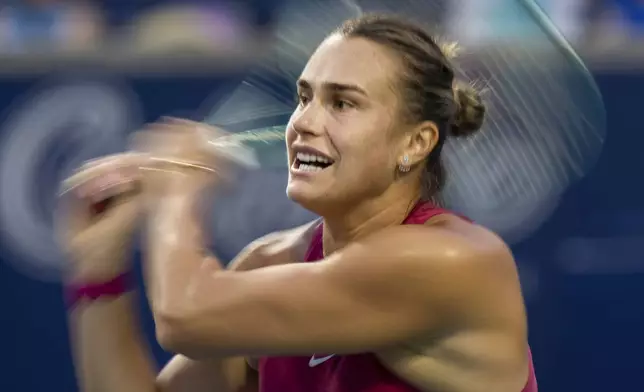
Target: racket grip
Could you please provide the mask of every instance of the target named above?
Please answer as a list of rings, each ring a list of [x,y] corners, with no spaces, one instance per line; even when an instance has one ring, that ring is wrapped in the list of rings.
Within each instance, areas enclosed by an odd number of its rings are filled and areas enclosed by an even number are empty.
[[[140,192],[140,187],[138,183],[136,186],[130,189],[118,194],[111,195],[89,204],[89,209],[91,214],[96,217],[102,215],[112,207],[118,200],[123,198],[132,196]]]
[[[115,196],[110,196],[100,201],[90,204],[90,211],[92,215],[100,215],[104,213],[113,203],[115,199]]]

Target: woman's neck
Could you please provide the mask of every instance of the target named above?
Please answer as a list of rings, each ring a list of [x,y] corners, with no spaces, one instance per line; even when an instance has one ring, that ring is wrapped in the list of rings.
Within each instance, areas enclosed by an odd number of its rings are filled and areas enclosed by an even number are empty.
[[[344,247],[350,242],[381,229],[391,226],[399,225],[403,222],[420,199],[416,192],[410,193],[409,190],[403,191],[392,189],[379,197],[355,204],[347,211],[331,216],[324,216],[323,247],[325,256]]]

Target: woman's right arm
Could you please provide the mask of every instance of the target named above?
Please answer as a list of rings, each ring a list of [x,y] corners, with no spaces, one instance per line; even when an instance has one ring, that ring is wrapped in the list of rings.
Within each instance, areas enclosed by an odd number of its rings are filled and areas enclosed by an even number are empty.
[[[194,361],[179,355],[175,356],[157,376],[154,360],[142,334],[136,315],[135,304],[132,294],[127,294],[115,299],[100,299],[80,304],[69,313],[75,364],[80,390],[86,392],[257,392],[257,377],[254,370],[249,369],[243,358],[225,358],[206,361]]]
[[[255,391],[253,371],[249,371],[243,359],[229,358],[197,362],[177,355],[158,375],[156,364],[147,344],[139,322],[135,294],[127,293],[117,297],[81,298],[68,312],[71,345],[80,390],[86,392],[248,392]],[[62,210],[57,233],[70,258],[69,283],[81,284],[107,282],[131,269],[129,251],[133,235],[142,214],[142,200],[138,194],[127,192],[138,179],[135,168],[141,165],[134,156],[122,154],[91,162],[66,182],[67,192],[74,195],[62,199]],[[119,195],[102,215],[93,214],[87,204],[89,200],[101,200],[113,192]],[[243,259],[251,260],[256,257],[246,252],[237,262],[240,267],[246,264]],[[247,384],[249,389],[240,389]]]
[[[135,296],[131,292],[115,299],[103,298],[78,303],[69,314],[75,365],[81,391],[86,392],[258,392],[257,373],[249,364],[254,360],[238,357],[196,361],[180,355],[175,356],[158,375],[152,355],[145,341],[137,315]],[[274,233],[253,242],[232,261],[229,268],[233,270],[249,270],[301,259],[316,223],[312,222],[294,229],[279,233]],[[112,255],[118,259],[125,255]],[[115,261],[105,261],[102,265]]]
[[[243,358],[230,358],[195,361],[177,355],[158,375],[153,356],[146,344],[137,315],[135,297],[131,292],[114,298],[104,297],[92,300],[83,298],[68,312],[74,362],[81,392],[246,392],[257,391],[256,372],[250,369]],[[128,255],[134,231],[141,217],[142,201],[138,194],[126,193],[138,179],[138,170],[131,170],[140,166],[137,156],[124,154],[93,161],[65,183],[77,196],[72,203],[66,204],[58,233],[71,260],[70,282],[107,282],[131,268]],[[303,235],[310,230],[311,224],[287,232],[270,235],[254,242],[235,259],[230,268],[245,270],[259,268],[271,264],[299,260],[300,256],[294,254],[294,250],[301,250],[307,242]],[[121,196],[101,215],[92,215],[86,200],[98,199],[115,190]]]

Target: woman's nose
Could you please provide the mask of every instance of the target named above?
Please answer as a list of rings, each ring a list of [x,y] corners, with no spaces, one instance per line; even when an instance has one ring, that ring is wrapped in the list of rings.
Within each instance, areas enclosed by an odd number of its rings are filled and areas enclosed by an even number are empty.
[[[292,124],[295,131],[299,134],[309,134],[318,135],[322,133],[324,129],[324,109],[318,104],[313,101],[301,108],[294,114],[294,118]]]

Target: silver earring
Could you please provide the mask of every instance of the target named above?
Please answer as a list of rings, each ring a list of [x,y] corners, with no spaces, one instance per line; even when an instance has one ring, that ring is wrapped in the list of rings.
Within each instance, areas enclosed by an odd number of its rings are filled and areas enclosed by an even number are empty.
[[[398,168],[400,172],[409,172],[410,170],[410,166],[408,165],[409,159],[409,158],[406,154],[404,157],[403,155],[402,163],[398,165],[400,166]]]

